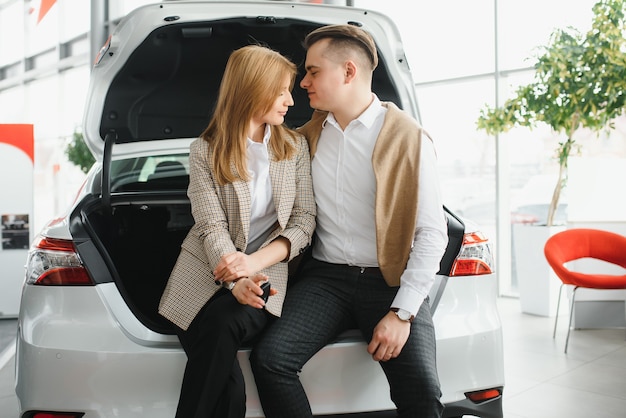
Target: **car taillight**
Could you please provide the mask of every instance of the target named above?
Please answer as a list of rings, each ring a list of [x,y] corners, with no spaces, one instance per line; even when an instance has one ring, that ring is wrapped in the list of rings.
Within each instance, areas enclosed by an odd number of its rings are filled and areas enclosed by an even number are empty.
[[[36,285],[59,286],[68,286],[95,285],[84,266],[76,250],[72,241],[39,236],[34,243],[29,252],[27,264],[26,279],[26,283]]]
[[[502,395],[502,388],[493,388],[474,392],[469,392],[465,394],[468,399],[475,403],[479,403],[495,399]]]
[[[490,242],[482,233],[478,232],[464,234],[463,242],[459,254],[455,260],[451,270],[450,276],[468,276],[488,274],[493,273],[493,267],[494,265]]]

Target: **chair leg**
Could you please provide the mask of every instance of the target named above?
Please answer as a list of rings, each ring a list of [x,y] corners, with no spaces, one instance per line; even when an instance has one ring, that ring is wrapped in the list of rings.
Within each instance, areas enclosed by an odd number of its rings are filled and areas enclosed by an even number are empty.
[[[557,327],[558,318],[560,307],[561,296],[562,290],[564,286],[564,283],[561,283],[559,291],[558,299],[557,304],[555,320],[553,334],[553,339],[555,338]]]
[[[565,348],[564,353],[567,353],[568,345],[572,324],[574,310],[576,289],[577,291],[578,287],[579,286],[575,286],[573,290],[570,311],[570,315],[568,329],[566,339]]]

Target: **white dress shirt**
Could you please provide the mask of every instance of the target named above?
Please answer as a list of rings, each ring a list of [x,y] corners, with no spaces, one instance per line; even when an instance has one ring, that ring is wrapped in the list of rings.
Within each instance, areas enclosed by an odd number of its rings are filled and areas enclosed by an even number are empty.
[[[375,95],[372,104],[342,131],[331,112],[327,116],[312,163],[313,187],[318,210],[316,233],[318,237],[313,252],[313,257],[326,262],[364,267],[378,267],[376,244],[375,219],[375,204],[376,184],[372,164],[372,153],[387,110],[381,104]],[[402,275],[400,288],[391,307],[406,309],[415,315],[431,288],[447,241],[447,227],[439,187],[434,146],[427,137],[422,136],[418,198],[418,216],[413,245],[406,269]]]
[[[245,252],[248,254],[255,252],[259,248],[266,238],[271,232],[273,226],[277,220],[277,215],[273,199],[271,180],[269,173],[269,156],[267,146],[269,142],[271,134],[270,127],[266,125],[263,141],[259,143],[248,138],[247,147],[247,154],[248,172],[250,176],[249,186],[251,198],[251,211],[248,244]]]

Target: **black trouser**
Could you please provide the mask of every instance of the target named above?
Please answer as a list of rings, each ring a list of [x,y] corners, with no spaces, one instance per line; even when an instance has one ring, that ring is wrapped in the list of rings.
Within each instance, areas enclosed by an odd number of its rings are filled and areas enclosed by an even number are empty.
[[[178,418],[244,418],[246,409],[245,382],[236,357],[238,351],[243,345],[251,342],[266,325],[269,314],[264,310],[240,304],[228,290],[220,290],[201,310],[186,331],[179,330],[178,336],[188,358],[185,370],[176,416]]]
[[[288,290],[281,317],[272,323],[257,342],[250,358],[262,407],[267,418],[303,418],[312,416],[311,408],[298,376],[299,371],[312,356],[348,328],[359,328],[366,342],[370,341],[376,324],[387,314],[398,289],[387,285],[378,269],[367,269],[363,272],[357,267],[330,264],[311,259],[304,267],[297,282]],[[429,305],[425,300],[412,323],[409,338],[398,357],[380,364],[390,384],[391,398],[396,406],[399,417],[420,417],[429,418],[440,417],[443,409],[440,399],[441,394],[436,365],[436,340]]]

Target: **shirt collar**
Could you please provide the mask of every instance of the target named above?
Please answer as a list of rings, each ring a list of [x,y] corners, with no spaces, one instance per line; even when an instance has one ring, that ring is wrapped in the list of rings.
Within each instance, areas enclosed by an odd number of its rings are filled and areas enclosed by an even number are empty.
[[[358,118],[351,122],[352,125],[355,121],[363,125],[364,127],[369,129],[382,112],[383,113],[385,110],[376,94],[372,93],[373,98],[372,102],[366,109]],[[329,112],[325,119],[322,123],[323,128],[327,122],[332,124],[338,127],[338,124],[332,113],[333,112]]]

